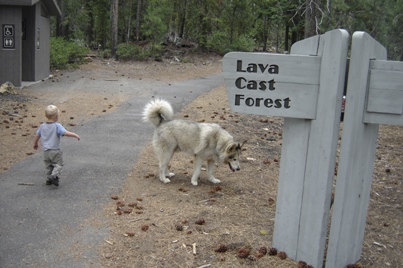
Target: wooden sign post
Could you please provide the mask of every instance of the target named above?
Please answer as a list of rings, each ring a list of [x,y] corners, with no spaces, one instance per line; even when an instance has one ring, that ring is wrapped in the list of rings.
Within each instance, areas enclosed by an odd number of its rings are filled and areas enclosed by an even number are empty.
[[[386,49],[368,34],[363,32],[354,32],[352,39],[352,46],[348,80],[345,114],[335,196],[326,263],[326,267],[344,267],[359,260],[361,255],[373,173],[378,133],[378,124],[386,124],[403,125],[403,62],[386,61]]]
[[[273,247],[286,252],[293,260],[302,260],[316,267],[323,267],[328,227],[329,212],[339,131],[341,106],[345,77],[349,34],[343,30],[335,30],[316,36],[298,42],[292,46],[291,55],[278,55],[258,53],[230,53],[224,56],[223,66],[228,97],[232,109],[237,112],[284,117],[283,138],[275,223],[273,238]],[[386,62],[386,49],[368,34],[363,32],[355,32],[353,36],[348,78],[346,104],[336,187],[326,261],[326,268],[339,268],[357,262],[360,258],[361,254],[372,180],[379,124],[403,125],[403,62]]]
[[[324,34],[300,41],[292,46],[291,55],[280,55],[264,53],[229,53],[224,56],[223,66],[228,97],[232,110],[243,113],[285,117],[283,132],[283,141],[277,201],[273,246],[287,253],[292,259],[305,261],[316,267],[322,267],[326,238],[339,129],[341,106],[345,76],[349,35],[345,30],[334,30]]]

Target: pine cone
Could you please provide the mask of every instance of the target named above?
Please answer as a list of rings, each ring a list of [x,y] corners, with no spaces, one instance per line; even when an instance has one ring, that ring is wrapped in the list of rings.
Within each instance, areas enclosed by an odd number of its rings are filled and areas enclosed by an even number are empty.
[[[246,248],[241,248],[238,252],[238,257],[241,258],[247,258],[250,254],[250,249]]]
[[[126,204],[122,201],[120,201],[116,202],[116,203],[118,210],[120,207],[124,207],[125,205]]]
[[[259,250],[257,253],[256,252],[254,256],[257,258],[261,258],[265,255],[261,252]]]
[[[361,266],[357,264],[351,264],[347,265],[347,268],[361,268]]]
[[[307,263],[303,261],[299,261],[298,264],[298,268],[306,268],[307,264]]]
[[[205,220],[204,219],[200,219],[196,221],[195,224],[201,225],[205,224]]]
[[[122,213],[128,214],[132,213],[132,209],[130,208],[126,208],[122,210],[124,212]]]
[[[216,249],[215,248],[215,252],[219,252],[222,253],[227,251],[228,249],[226,245],[222,244]]]
[[[256,261],[257,259],[255,256],[251,255],[250,254],[247,258],[252,261]]]
[[[281,251],[278,253],[278,257],[283,260],[287,258],[287,254],[283,251]]]
[[[259,250],[259,252],[263,254],[264,255],[266,255],[268,250],[267,249],[266,247],[261,247]]]
[[[177,231],[183,231],[183,225],[179,224],[178,223],[175,227]]]
[[[273,247],[272,246],[269,250],[268,254],[271,256],[273,256],[277,255],[277,249]]]

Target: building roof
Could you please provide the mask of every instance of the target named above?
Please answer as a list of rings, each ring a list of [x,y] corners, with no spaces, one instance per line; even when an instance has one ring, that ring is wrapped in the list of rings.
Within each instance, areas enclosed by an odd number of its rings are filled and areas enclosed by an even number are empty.
[[[32,6],[39,2],[42,2],[49,12],[50,16],[60,16],[61,12],[59,7],[56,2],[56,0],[0,0],[0,6],[3,5],[22,6]]]

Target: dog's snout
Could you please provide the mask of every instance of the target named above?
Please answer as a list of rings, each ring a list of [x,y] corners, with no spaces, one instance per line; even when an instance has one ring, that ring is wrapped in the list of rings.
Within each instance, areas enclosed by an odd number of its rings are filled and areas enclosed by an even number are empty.
[[[239,171],[240,169],[240,167],[237,167],[236,170]]]

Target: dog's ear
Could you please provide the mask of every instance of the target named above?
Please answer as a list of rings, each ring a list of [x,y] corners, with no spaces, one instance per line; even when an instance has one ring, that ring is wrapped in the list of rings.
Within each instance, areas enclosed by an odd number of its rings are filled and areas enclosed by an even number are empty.
[[[236,151],[237,149],[237,144],[232,144],[232,145],[227,147],[227,152],[228,154]]]
[[[242,144],[238,143],[236,149],[237,150],[241,151],[243,146],[247,141],[243,141]]]

